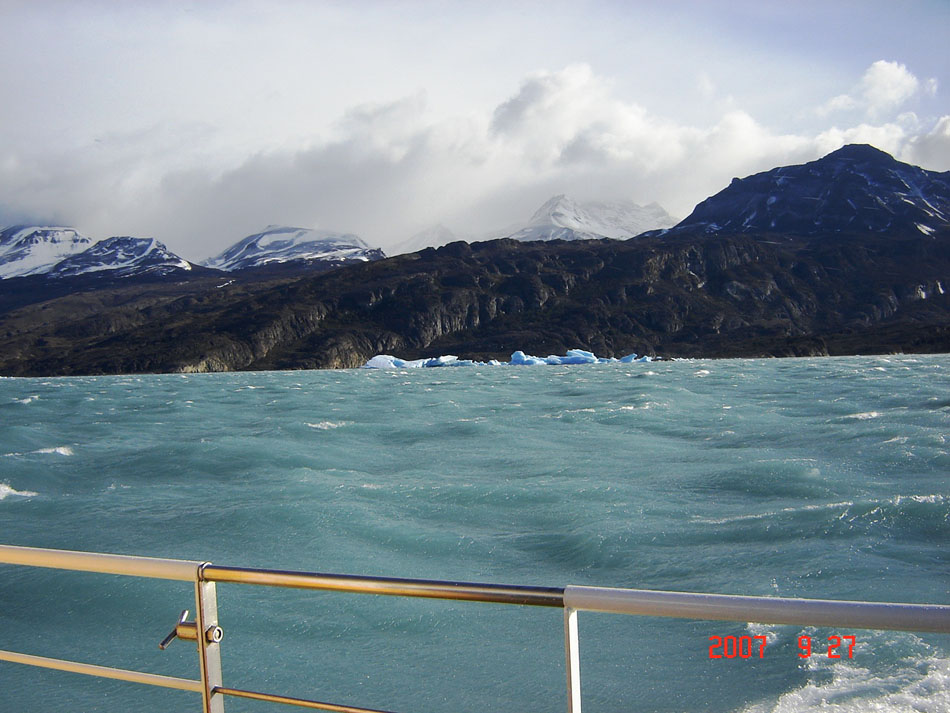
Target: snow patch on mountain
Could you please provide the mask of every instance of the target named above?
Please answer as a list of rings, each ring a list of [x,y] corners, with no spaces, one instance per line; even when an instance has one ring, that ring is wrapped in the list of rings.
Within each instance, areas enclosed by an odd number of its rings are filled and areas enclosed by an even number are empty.
[[[170,251],[164,244],[157,240],[131,237],[114,237],[100,241],[83,252],[71,256],[55,265],[49,272],[49,276],[59,278],[88,274],[108,272],[112,276],[128,277],[134,275],[166,275],[176,271],[191,271],[192,264]]]
[[[227,271],[232,271],[290,262],[324,262],[337,263],[366,262],[382,258],[384,254],[380,249],[371,247],[356,235],[322,230],[272,225],[259,233],[248,236],[215,257],[204,261],[205,266]]]
[[[88,249],[94,243],[91,239],[68,227],[15,225],[0,230],[0,279],[22,276],[45,274],[65,258]]]
[[[564,195],[558,195],[551,198],[537,210],[525,227],[509,235],[510,238],[523,241],[569,240],[609,238],[618,239],[628,239],[649,230],[672,227],[676,222],[658,203],[641,206],[631,201],[605,202],[577,202]]]

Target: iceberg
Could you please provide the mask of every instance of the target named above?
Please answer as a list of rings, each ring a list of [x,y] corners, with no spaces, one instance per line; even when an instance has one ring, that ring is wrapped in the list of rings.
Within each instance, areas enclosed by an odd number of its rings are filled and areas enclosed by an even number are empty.
[[[552,355],[545,357],[531,356],[520,350],[513,352],[509,362],[502,362],[497,360],[481,361],[461,359],[454,355],[445,355],[437,357],[412,360],[406,360],[390,355],[376,355],[365,363],[362,368],[371,369],[396,369],[419,368],[490,366],[572,365],[591,364],[648,362],[653,361],[653,357],[647,355],[641,356],[635,353],[627,355],[619,359],[598,357],[589,351],[578,349],[570,349],[564,356]]]

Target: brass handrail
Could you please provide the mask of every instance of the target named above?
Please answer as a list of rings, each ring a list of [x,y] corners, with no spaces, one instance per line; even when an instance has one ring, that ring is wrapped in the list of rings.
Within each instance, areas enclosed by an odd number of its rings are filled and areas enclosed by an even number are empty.
[[[319,590],[409,597],[413,597],[564,608],[564,588],[517,585],[509,585],[437,580],[397,578],[234,567],[207,564],[202,567],[202,576],[209,581]]]

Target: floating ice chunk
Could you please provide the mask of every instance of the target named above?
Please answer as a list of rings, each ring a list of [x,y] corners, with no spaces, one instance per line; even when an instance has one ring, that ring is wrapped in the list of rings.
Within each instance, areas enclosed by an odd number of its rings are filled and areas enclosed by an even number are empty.
[[[394,356],[388,355],[377,355],[368,361],[363,368],[387,369],[416,368],[424,367],[427,360],[404,360]]]
[[[395,363],[396,357],[389,355],[376,355],[364,364],[362,368],[379,369],[392,369],[396,368]]]
[[[444,366],[455,365],[454,363],[458,362],[458,357],[451,355],[446,355],[438,357],[432,358],[425,360],[422,366],[427,367],[440,367]]]
[[[547,363],[546,360],[538,357],[526,355],[523,351],[517,350],[512,355],[509,364],[514,365],[542,365]]]
[[[578,349],[569,349],[565,356],[551,355],[544,358],[530,355],[520,350],[514,352],[509,362],[503,362],[493,359],[486,362],[459,358],[453,355],[445,355],[428,359],[406,360],[390,355],[376,355],[364,364],[363,368],[378,369],[428,368],[450,366],[454,367],[524,365],[572,365],[647,362],[653,361],[653,357],[630,354],[619,359],[598,357],[589,351]]]
[[[591,352],[579,349],[569,349],[565,357],[554,357],[559,359],[559,364],[589,364],[597,362],[597,357]]]

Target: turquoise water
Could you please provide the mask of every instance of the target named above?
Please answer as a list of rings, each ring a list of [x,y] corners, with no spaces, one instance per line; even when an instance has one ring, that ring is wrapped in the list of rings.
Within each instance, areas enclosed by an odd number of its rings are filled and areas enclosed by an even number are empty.
[[[204,560],[230,565],[557,586],[580,584],[765,595],[950,603],[950,356],[666,362],[649,364],[375,371],[365,370],[0,380],[0,543]],[[562,616],[559,610],[277,590],[219,584],[225,685],[404,712],[519,710],[560,712],[565,708]],[[651,619],[580,613],[584,711],[950,711],[950,636]],[[0,648],[194,678],[198,672],[192,643],[176,642],[164,653],[156,647],[194,597],[186,584],[0,565]],[[0,711],[197,711],[197,695],[0,663]],[[709,659],[709,636],[767,636],[764,658]],[[800,635],[821,643],[833,634],[856,636],[854,659],[798,658]],[[275,706],[228,699],[227,711],[283,710]]]

